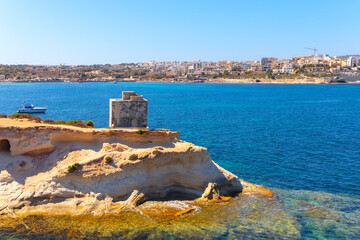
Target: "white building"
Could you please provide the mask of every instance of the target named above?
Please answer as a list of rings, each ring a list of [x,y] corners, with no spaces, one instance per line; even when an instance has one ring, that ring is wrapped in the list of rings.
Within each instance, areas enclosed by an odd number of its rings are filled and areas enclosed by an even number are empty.
[[[350,67],[356,66],[360,66],[360,56],[356,55],[358,56],[350,56],[347,60],[347,66],[352,66]]]
[[[293,73],[294,69],[293,68],[293,64],[291,63],[287,63],[283,65],[281,71],[282,73],[286,73],[290,74],[288,73]]]

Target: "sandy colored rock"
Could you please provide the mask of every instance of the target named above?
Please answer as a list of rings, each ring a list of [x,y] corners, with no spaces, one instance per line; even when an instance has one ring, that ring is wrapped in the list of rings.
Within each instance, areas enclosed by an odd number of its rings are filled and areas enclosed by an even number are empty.
[[[202,196],[201,195],[201,199],[206,200],[219,200],[221,198],[219,189],[218,188],[216,183],[209,183]]]
[[[243,180],[240,180],[243,187],[243,189],[241,193],[239,194],[253,194],[262,195],[268,197],[273,197],[273,193],[269,190],[262,186],[250,183]]]
[[[138,210],[137,206],[145,201],[158,200],[173,200],[196,199],[202,197],[207,200],[217,199],[238,194],[242,191],[242,185],[238,177],[222,168],[212,161],[206,148],[197,146],[191,143],[178,140],[179,133],[166,130],[148,131],[143,134],[139,134],[136,129],[95,129],[56,125],[49,125],[22,120],[0,119],[0,141],[8,142],[10,149],[3,148],[0,153],[0,214],[40,213],[81,214],[97,214],[116,213],[126,210]],[[112,161],[105,162],[107,156],[111,157]],[[137,158],[129,157],[135,154]],[[208,192],[203,192],[211,186]]]

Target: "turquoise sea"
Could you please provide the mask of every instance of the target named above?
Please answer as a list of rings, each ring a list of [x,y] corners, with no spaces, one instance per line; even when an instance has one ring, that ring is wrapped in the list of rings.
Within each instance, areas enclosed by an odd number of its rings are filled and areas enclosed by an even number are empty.
[[[47,113],[38,115],[43,119],[66,120],[93,120],[96,127],[108,127],[109,98],[120,98],[122,91],[133,91],[144,96],[149,102],[149,129],[164,128],[182,132],[179,138],[208,148],[213,160],[244,180],[271,188],[277,198],[275,202],[254,197],[253,200],[239,198],[220,206],[216,209],[206,213],[209,221],[215,224],[213,232],[202,225],[197,226],[198,217],[196,212],[183,218],[182,224],[194,220],[192,227],[207,234],[205,238],[228,239],[360,239],[360,85],[319,85],[243,84],[197,84],[151,83],[23,83],[19,84],[0,84],[0,113],[13,114],[24,99],[38,106],[49,106]],[[127,235],[131,238],[150,238],[157,235],[154,239],[201,238],[194,229],[186,236],[184,231],[160,230],[155,227],[139,233],[139,229],[127,230],[136,235]],[[20,238],[25,236],[0,229],[0,240],[2,233],[5,239],[12,234]],[[40,237],[29,232],[27,237]],[[52,238],[43,234],[41,238]]]

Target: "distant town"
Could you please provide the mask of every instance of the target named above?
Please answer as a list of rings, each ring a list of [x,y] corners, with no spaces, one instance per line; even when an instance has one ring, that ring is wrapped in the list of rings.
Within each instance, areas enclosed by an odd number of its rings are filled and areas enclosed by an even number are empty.
[[[274,57],[265,57],[258,61],[183,61],[159,62],[153,61],[142,63],[131,63],[95,65],[67,65],[63,64],[57,65],[0,65],[0,82],[117,82],[159,81],[170,82],[238,82],[271,83],[329,83],[333,82],[340,83],[360,83],[360,55],[333,56],[317,54],[314,51],[314,55],[294,57],[290,59],[278,59]]]

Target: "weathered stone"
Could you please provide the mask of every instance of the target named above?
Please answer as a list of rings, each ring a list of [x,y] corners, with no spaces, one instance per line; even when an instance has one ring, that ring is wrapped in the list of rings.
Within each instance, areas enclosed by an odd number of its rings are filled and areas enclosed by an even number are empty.
[[[49,125],[9,119],[0,119],[0,139],[6,140],[4,149],[0,151],[0,214],[17,213],[47,212],[76,214],[80,215],[92,213],[100,214],[109,213],[116,213],[126,210],[137,210],[137,205],[147,200],[198,199],[211,182],[217,189],[209,188],[209,193],[221,194],[221,201],[224,196],[231,196],[242,191],[242,185],[236,176],[225,170],[212,161],[206,148],[201,147],[177,139],[179,133],[167,131],[149,131],[145,134],[140,135],[136,129],[94,129],[57,125]],[[107,156],[111,156],[112,160],[108,165],[104,160]],[[71,172],[67,169],[76,163],[76,170]],[[161,154],[156,155],[152,154],[155,150],[160,151],[161,148]],[[137,155],[136,160],[129,160],[131,155]],[[44,149],[52,148],[52,152],[44,153]]]
[[[123,94],[122,99],[110,99],[110,118],[109,123],[110,127],[114,128],[127,127],[138,127],[143,128],[147,127],[147,112],[148,104],[147,100],[140,95],[136,95],[135,92],[129,91],[124,91]]]

